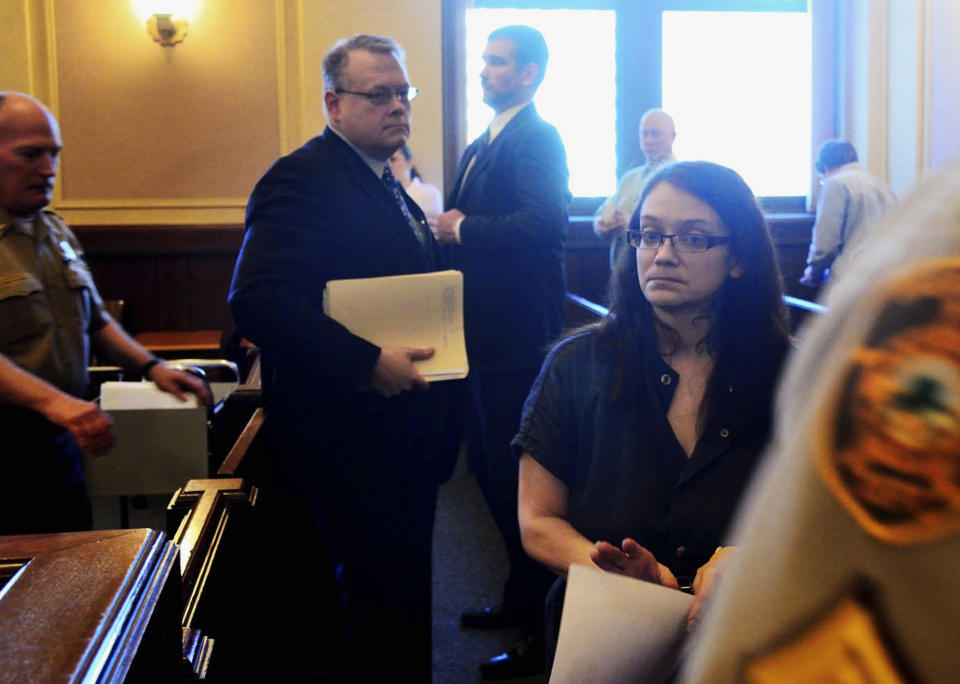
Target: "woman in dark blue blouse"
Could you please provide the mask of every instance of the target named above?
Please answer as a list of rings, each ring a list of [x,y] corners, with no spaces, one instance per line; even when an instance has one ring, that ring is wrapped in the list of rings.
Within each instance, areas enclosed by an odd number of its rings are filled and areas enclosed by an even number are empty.
[[[720,545],[735,508],[769,437],[774,386],[789,342],[779,274],[766,222],[749,188],[733,170],[708,162],[680,162],[660,170],[647,183],[626,234],[632,249],[622,252],[612,278],[612,310],[602,321],[562,341],[549,355],[526,403],[520,432],[513,442],[520,459],[519,516],[526,552],[560,575],[554,600],[571,563],[586,564],[676,588],[689,586]]]

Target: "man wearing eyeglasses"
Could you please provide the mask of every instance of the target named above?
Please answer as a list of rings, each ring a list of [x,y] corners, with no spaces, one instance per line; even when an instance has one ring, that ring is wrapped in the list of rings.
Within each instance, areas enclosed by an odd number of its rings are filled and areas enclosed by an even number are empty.
[[[464,627],[521,627],[527,635],[508,652],[481,664],[482,675],[494,679],[542,671],[543,600],[553,578],[522,550],[517,515],[518,465],[509,445],[518,428],[522,405],[539,369],[548,344],[558,336],[564,325],[565,291],[563,252],[569,197],[565,149],[555,128],[540,118],[532,101],[545,73],[548,51],[543,35],[528,26],[506,26],[491,32],[483,56],[485,65],[480,75],[485,101],[496,113],[487,131],[466,149],[447,203],[448,210],[430,222],[437,239],[450,247],[455,265],[464,272],[466,345],[470,364],[468,441],[470,464],[505,543],[511,567],[499,606],[461,615]]]
[[[298,509],[322,531],[327,555],[335,571],[345,615],[344,644],[337,645],[338,675],[349,681],[430,680],[431,539],[438,483],[450,466],[440,445],[449,406],[442,387],[429,387],[414,363],[432,355],[433,349],[380,347],[356,335],[323,313],[322,294],[328,280],[400,275],[437,270],[440,253],[421,211],[391,174],[387,159],[409,138],[412,100],[418,91],[409,84],[401,46],[388,37],[358,35],[338,42],[323,59],[327,129],[295,152],[277,161],[257,184],[247,206],[246,232],[230,291],[230,306],[242,333],[260,347],[273,485],[286,506]],[[307,587],[333,578],[312,564],[301,573]]]

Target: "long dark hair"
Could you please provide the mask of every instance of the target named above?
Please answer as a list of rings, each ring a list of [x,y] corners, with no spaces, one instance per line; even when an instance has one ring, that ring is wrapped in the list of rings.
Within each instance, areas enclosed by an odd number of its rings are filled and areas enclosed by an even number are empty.
[[[701,343],[716,359],[700,412],[701,427],[713,417],[721,397],[730,398],[726,388],[734,384],[739,388],[737,399],[743,401],[756,400],[769,393],[788,343],[787,314],[782,299],[782,283],[771,238],[763,215],[751,190],[734,170],[709,162],[676,162],[659,170],[645,183],[636,209],[630,220],[629,229],[638,231],[640,208],[652,189],[665,182],[690,194],[711,207],[720,218],[733,239],[729,242],[732,256],[743,270],[739,278],[727,277],[709,310],[710,324],[707,334]],[[631,400],[631,388],[644,370],[645,359],[642,350],[657,350],[657,331],[669,342],[678,340],[675,332],[658,319],[640,288],[635,249],[622,249],[611,277],[611,311],[597,326],[600,338],[599,353],[617,360],[610,396],[615,401]]]

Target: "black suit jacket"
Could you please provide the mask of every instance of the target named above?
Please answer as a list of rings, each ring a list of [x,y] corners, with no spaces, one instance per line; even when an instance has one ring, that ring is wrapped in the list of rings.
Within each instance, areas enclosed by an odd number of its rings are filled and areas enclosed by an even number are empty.
[[[346,443],[358,432],[380,431],[402,441],[410,436],[437,435],[444,427],[437,422],[444,416],[442,391],[414,391],[386,400],[367,388],[370,373],[379,355],[379,347],[357,336],[322,312],[322,295],[327,280],[408,274],[434,270],[442,259],[431,235],[428,251],[421,247],[393,198],[362,159],[329,128],[297,150],[275,162],[257,184],[248,203],[245,235],[234,273],[228,301],[240,331],[261,349],[263,390],[266,406],[273,411],[310,411],[317,429],[331,435],[332,448]],[[423,214],[414,202],[405,196],[412,216],[423,221]]]
[[[461,244],[451,249],[451,260],[465,275],[465,334],[471,367],[479,370],[504,371],[539,368],[547,345],[562,332],[565,316],[565,284],[563,257],[567,220],[567,208],[570,200],[565,150],[556,129],[539,117],[532,103],[519,112],[478,157],[464,183],[464,174],[480,143],[475,140],[465,151],[446,207],[460,209],[466,216],[461,225]]]

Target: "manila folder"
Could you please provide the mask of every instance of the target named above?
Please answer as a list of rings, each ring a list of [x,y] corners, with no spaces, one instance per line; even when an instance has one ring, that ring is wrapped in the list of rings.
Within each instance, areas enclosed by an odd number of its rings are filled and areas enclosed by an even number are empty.
[[[415,362],[419,371],[428,382],[464,378],[468,371],[463,323],[463,277],[461,271],[449,270],[428,273],[371,278],[328,281],[324,293],[324,310],[327,315],[341,323],[353,333],[379,346],[433,347],[436,351],[430,359]]]

